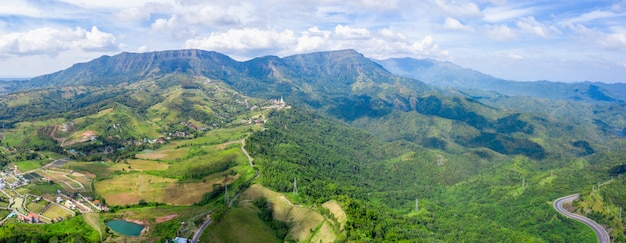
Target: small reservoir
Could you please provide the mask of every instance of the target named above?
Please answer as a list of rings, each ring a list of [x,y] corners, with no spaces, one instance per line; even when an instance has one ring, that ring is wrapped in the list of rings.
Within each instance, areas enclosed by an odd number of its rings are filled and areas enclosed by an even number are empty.
[[[144,227],[145,226],[123,220],[113,220],[106,222],[106,225],[114,231],[120,234],[127,236],[139,236],[144,228]]]

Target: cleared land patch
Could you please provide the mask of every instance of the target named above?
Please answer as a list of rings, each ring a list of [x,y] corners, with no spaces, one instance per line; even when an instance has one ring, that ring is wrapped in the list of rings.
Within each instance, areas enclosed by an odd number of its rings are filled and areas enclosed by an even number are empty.
[[[321,205],[325,208],[328,209],[333,216],[340,225],[340,229],[343,229],[347,221],[347,216],[345,212],[338,203],[338,202],[334,200],[331,200]]]
[[[277,238],[271,228],[270,228],[257,216],[257,212],[253,209],[249,208],[232,208],[218,224],[212,223],[203,233],[200,238],[200,242],[283,242]]]
[[[131,170],[146,171],[159,171],[166,170],[168,169],[170,165],[164,162],[160,162],[148,160],[133,159],[135,160],[128,160],[127,163],[118,163],[110,167],[110,169],[117,170],[121,170],[123,169],[127,171]]]
[[[177,205],[190,205],[200,200],[203,195],[213,190],[213,185],[226,183],[229,184],[238,179],[240,175],[211,176],[202,181],[196,182],[179,182],[175,179],[168,178],[142,173],[130,173],[115,176],[110,179],[97,182],[95,185],[97,193],[105,198],[108,204],[115,205],[124,205],[137,204],[140,199],[150,202],[159,202]]]
[[[337,238],[336,234],[332,231],[332,227],[323,227],[323,223],[327,224],[325,218],[319,213],[309,208],[298,205],[292,205],[284,195],[270,190],[258,184],[254,184],[241,195],[241,200],[238,206],[246,207],[250,207],[253,201],[261,197],[265,197],[272,206],[274,213],[273,215],[276,220],[291,223],[291,227],[289,231],[289,235],[298,241],[309,241],[312,239],[323,239],[332,242]],[[323,234],[317,238],[316,234]]]

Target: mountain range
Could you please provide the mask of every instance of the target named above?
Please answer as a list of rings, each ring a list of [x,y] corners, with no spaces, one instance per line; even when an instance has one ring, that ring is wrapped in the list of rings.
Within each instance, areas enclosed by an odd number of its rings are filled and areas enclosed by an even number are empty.
[[[623,133],[625,110],[621,91],[623,84],[602,85],[591,83],[519,82],[502,80],[446,62],[405,58],[374,61],[353,50],[345,50],[295,55],[286,57],[266,56],[240,62],[220,53],[200,50],[175,50],[147,53],[124,53],[114,56],[104,56],[89,62],[76,64],[65,70],[24,81],[11,83],[12,91],[50,93],[46,90],[64,87],[81,87],[93,93],[87,100],[105,100],[121,95],[131,98],[154,83],[160,90],[200,77],[221,82],[245,96],[267,99],[283,98],[293,104],[313,108],[367,130],[389,140],[404,139],[432,147],[487,147],[506,154],[520,153],[539,158],[543,157],[548,144],[541,145],[533,142],[539,135],[535,130],[545,130],[560,134],[573,130],[584,131],[570,136],[577,140],[586,139],[601,145],[603,134],[612,135]],[[454,129],[423,125],[433,118],[451,120],[464,129]],[[20,107],[8,105],[5,97],[0,104],[5,107],[5,118],[13,116]],[[186,114],[208,117],[224,117],[225,114],[197,110]],[[144,107],[153,106],[160,101],[142,98],[131,103],[145,103]],[[571,112],[555,113],[545,108],[552,106],[557,110],[578,110],[578,116]],[[67,103],[81,106],[80,96],[71,97]],[[37,115],[45,115],[47,111],[56,113],[60,111],[46,107]],[[45,98],[47,103],[60,102],[64,100]],[[610,107],[610,114],[597,107]],[[607,119],[611,114],[621,119]],[[584,111],[586,119],[579,119]],[[387,124],[376,128],[373,124]],[[444,135],[430,137],[431,133]],[[549,139],[562,139],[548,135]],[[529,115],[520,115],[516,110]],[[415,126],[415,121],[423,126]],[[550,102],[541,99],[555,100]]]

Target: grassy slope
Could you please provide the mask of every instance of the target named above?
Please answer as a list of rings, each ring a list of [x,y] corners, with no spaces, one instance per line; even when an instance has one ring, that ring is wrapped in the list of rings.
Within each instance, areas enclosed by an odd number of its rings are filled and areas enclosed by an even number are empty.
[[[237,208],[230,209],[219,223],[212,223],[205,231],[200,238],[200,242],[260,242],[282,242],[274,233],[257,215],[257,211],[253,208],[248,207],[242,208]]]

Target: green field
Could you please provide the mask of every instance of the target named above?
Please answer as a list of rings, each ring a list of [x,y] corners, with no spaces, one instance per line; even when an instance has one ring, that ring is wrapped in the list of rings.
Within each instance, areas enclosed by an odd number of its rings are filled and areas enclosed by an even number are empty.
[[[257,216],[257,211],[251,208],[233,208],[227,212],[219,223],[212,223],[203,233],[200,238],[200,242],[257,242],[261,243],[268,242],[283,242],[281,239],[277,238],[273,231]]]
[[[12,211],[3,209],[0,209],[0,220],[4,219],[5,217],[9,215]]]
[[[64,209],[59,206],[52,204],[42,215],[44,216],[53,219],[60,217],[64,219],[70,218],[71,217],[75,215],[71,213]]]
[[[23,161],[15,162],[15,165],[17,165],[20,172],[24,172],[32,170],[39,168],[44,165],[51,162],[51,160],[30,160],[26,161]]]
[[[28,209],[30,211],[37,214],[41,213],[41,212],[45,207],[48,202],[44,200],[39,201],[41,202],[33,202],[29,201],[26,206]]]

